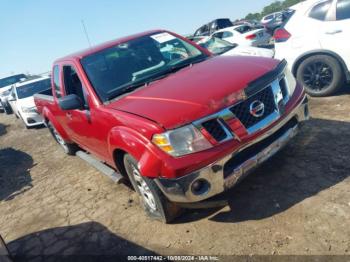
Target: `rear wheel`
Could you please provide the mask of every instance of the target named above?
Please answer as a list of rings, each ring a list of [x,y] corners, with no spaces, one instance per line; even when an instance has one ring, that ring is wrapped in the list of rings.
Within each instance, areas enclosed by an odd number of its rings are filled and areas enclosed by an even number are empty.
[[[177,217],[181,212],[181,208],[171,202],[165,197],[156,184],[153,180],[146,177],[142,176],[138,166],[137,162],[134,158],[127,154],[124,158],[124,163],[125,169],[132,184],[135,190],[140,196],[142,206],[149,217],[159,220],[165,223],[169,223]]]
[[[61,136],[56,129],[51,123],[52,122],[48,122],[47,126],[52,135],[58,144],[62,147],[66,154],[71,155],[75,155],[75,154],[77,150],[77,146],[74,144],[67,143]]]
[[[297,77],[298,81],[304,85],[306,92],[312,96],[318,96],[316,97],[326,96],[330,95],[334,93],[339,89],[343,83],[343,74],[342,69],[338,61],[334,58],[330,56],[324,55],[316,55],[308,58],[303,61],[298,68],[297,73]]]

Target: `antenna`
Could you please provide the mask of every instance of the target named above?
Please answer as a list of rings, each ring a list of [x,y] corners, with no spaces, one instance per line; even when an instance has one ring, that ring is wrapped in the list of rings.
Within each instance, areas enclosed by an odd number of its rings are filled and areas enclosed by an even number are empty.
[[[87,30],[85,25],[84,20],[81,20],[81,21],[85,35],[86,36],[90,49],[92,47],[89,37]]]

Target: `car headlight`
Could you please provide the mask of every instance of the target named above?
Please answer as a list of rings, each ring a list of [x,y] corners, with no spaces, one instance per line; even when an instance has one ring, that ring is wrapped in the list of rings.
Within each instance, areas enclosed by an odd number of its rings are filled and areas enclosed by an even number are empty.
[[[165,152],[172,156],[177,157],[197,152],[205,150],[211,148],[212,144],[205,138],[199,130],[192,125],[189,125],[176,129],[160,134],[155,134],[152,139],[152,142]]]
[[[26,113],[36,113],[36,107],[22,107],[24,106],[21,107],[23,112]]]
[[[287,87],[289,91],[290,96],[292,96],[292,94],[293,94],[296,87],[297,82],[296,81],[296,80],[291,71],[287,65],[284,71],[285,79],[286,79]]]

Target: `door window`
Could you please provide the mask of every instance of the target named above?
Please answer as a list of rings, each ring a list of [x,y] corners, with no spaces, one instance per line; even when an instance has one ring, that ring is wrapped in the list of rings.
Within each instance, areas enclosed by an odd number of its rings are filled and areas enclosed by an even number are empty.
[[[338,0],[337,7],[337,20],[339,20],[350,19],[350,0]]]
[[[223,38],[226,38],[233,37],[233,33],[228,31],[224,31],[226,32],[223,32]]]
[[[64,83],[65,91],[66,95],[74,94],[78,96],[81,100],[85,106],[87,105],[83,88],[82,84],[75,69],[71,66],[64,66],[63,69],[64,79]]]
[[[323,1],[325,2],[320,3],[313,7],[309,14],[309,17],[322,21],[326,20],[326,17],[332,2],[333,1],[329,0],[327,1]]]

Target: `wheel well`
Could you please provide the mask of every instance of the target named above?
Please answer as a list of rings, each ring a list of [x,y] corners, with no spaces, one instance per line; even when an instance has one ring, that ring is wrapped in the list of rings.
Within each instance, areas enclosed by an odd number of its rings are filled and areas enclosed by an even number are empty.
[[[120,149],[115,149],[113,153],[113,158],[116,165],[116,166],[121,174],[126,178],[128,178],[124,164],[124,156],[128,153]]]
[[[337,60],[341,67],[343,72],[343,75],[347,78],[345,79],[350,80],[350,75],[346,65],[342,58],[336,54],[332,52],[325,52],[319,51],[321,52],[315,52],[306,54],[299,58],[297,60],[294,64],[292,71],[293,75],[296,77],[297,72],[298,68],[303,61],[308,58],[317,55],[324,55],[332,57]]]

